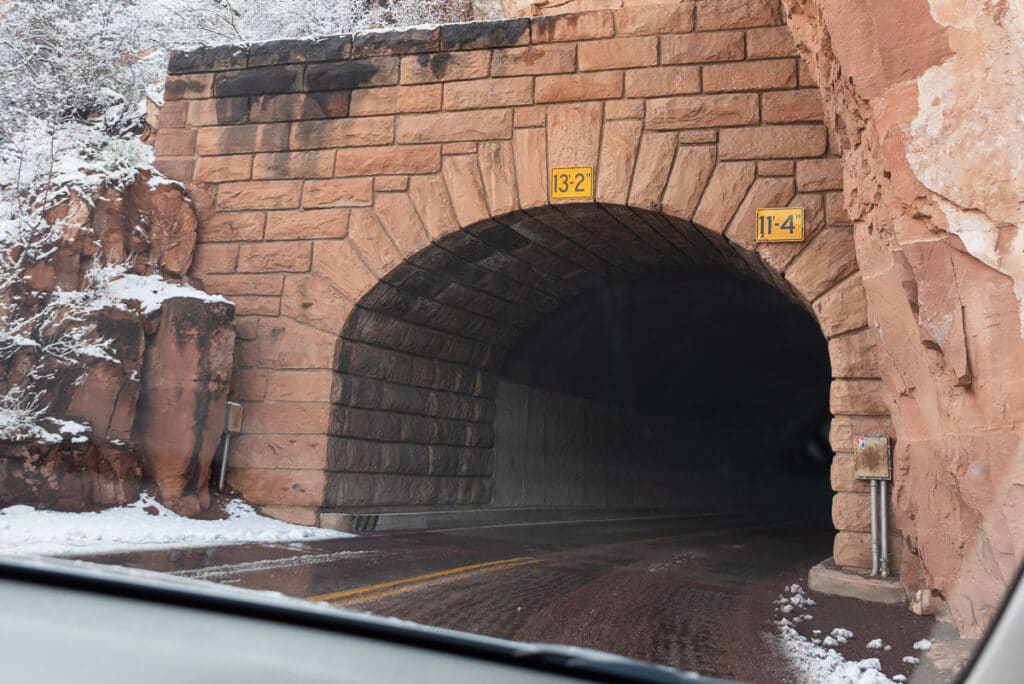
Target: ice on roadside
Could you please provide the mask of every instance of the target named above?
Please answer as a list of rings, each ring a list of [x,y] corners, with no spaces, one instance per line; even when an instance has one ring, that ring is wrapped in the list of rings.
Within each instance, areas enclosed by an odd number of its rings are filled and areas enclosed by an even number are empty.
[[[866,645],[866,648],[871,649],[880,649],[884,646],[881,638],[871,639]]]
[[[920,651],[928,651],[932,647],[932,643],[927,639],[923,639],[918,641],[913,644],[913,649]]]
[[[905,664],[915,665],[919,664],[920,660],[918,657],[912,656],[906,656],[902,658],[902,662],[907,663]]]

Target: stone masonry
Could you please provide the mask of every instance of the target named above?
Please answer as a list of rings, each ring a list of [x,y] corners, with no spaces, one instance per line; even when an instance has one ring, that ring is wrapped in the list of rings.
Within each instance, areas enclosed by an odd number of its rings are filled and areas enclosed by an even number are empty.
[[[709,0],[298,41],[206,49],[172,55],[156,148],[159,169],[189,186],[202,224],[192,274],[237,303],[237,344],[234,396],[246,405],[245,434],[232,442],[230,484],[273,516],[314,525],[323,510],[487,504],[490,500],[496,367],[522,331],[573,295],[605,278],[699,267],[733,269],[770,283],[813,311],[828,342],[833,378],[831,397],[836,561],[847,568],[868,566],[866,487],[852,478],[852,436],[861,432],[892,434],[849,218],[843,209],[841,160],[826,128],[814,74],[799,58],[776,1]],[[787,205],[806,207],[809,239],[799,244],[755,244],[753,209]],[[551,167],[593,166],[596,174],[596,202],[551,203],[546,188]]]

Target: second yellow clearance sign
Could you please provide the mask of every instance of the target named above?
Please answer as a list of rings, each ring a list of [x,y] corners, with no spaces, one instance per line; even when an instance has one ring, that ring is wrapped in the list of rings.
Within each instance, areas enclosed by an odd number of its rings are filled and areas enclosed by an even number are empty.
[[[798,242],[804,240],[804,209],[800,207],[788,207],[784,208],[773,208],[757,209],[756,214],[756,241],[761,242]]]

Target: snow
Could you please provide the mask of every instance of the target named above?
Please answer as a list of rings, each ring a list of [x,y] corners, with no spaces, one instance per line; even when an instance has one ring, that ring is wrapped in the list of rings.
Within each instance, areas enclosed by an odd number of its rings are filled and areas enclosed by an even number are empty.
[[[866,648],[871,649],[881,649],[883,646],[883,641],[879,637],[875,639],[871,640],[866,644]]]
[[[89,555],[137,550],[237,544],[324,540],[348,537],[353,535],[336,531],[290,524],[260,515],[249,505],[239,500],[229,502],[226,507],[228,518],[221,520],[198,520],[179,516],[162,505],[149,495],[143,494],[138,501],[125,506],[92,513],[69,513],[39,510],[20,505],[0,509],[0,554],[21,555]]]
[[[114,279],[106,280],[97,288],[101,299],[96,303],[101,307],[107,305],[125,309],[125,303],[129,301],[137,302],[142,313],[149,314],[158,310],[165,300],[176,297],[194,298],[213,303],[231,303],[228,299],[218,295],[213,295],[186,285],[167,282],[157,275],[140,275],[125,273]]]
[[[932,646],[932,642],[927,639],[923,639],[918,641],[913,644],[913,649],[920,651],[925,651],[929,650]]]
[[[905,664],[915,665],[919,664],[920,660],[918,657],[912,656],[905,656],[902,660]]]

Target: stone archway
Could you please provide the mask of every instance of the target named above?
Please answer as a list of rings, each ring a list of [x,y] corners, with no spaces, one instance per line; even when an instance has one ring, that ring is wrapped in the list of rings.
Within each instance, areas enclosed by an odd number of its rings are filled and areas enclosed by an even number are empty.
[[[833,425],[836,555],[842,565],[866,565],[865,492],[852,477],[852,433],[890,431],[848,216],[842,211],[840,165],[822,122],[819,96],[772,2],[738,13],[734,1],[709,2],[458,25],[342,37],[320,42],[282,41],[241,50],[214,48],[173,55],[157,149],[159,167],[188,183],[202,220],[193,275],[237,301],[239,318],[235,397],[246,404],[246,434],[234,442],[231,482],[251,500],[277,516],[316,523],[325,506],[335,445],[338,344],[353,311],[378,284],[430,245],[512,214],[548,221],[597,208],[615,218],[611,230],[633,234],[620,248],[648,250],[652,240],[667,240],[681,260],[693,246],[674,244],[671,229],[691,222],[706,228],[723,259],[795,293],[814,314],[827,341],[833,376],[830,397]],[[800,245],[755,245],[750,218],[755,207],[791,204],[806,207],[809,239]],[[547,180],[551,167],[592,166],[596,175],[596,202],[582,209],[548,202]]]

